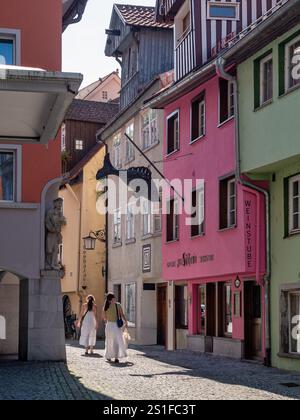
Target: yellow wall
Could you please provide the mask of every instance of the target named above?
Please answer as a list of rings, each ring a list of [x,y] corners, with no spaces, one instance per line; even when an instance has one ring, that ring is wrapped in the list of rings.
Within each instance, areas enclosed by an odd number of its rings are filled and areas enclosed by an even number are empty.
[[[105,216],[98,213],[96,208],[97,200],[97,188],[96,173],[102,165],[105,151],[102,149],[90,159],[83,169],[82,175],[77,183],[67,186],[60,191],[60,195],[64,200],[64,214],[67,220],[67,224],[63,229],[63,263],[65,266],[66,275],[62,280],[62,293],[70,297],[73,312],[78,316],[80,310],[81,302],[89,294],[94,294],[97,303],[99,320],[101,320],[101,312],[104,300],[105,290],[105,279],[102,273],[102,269],[105,265],[105,244],[96,240],[96,249],[93,251],[84,251],[82,237],[88,236],[90,232],[104,229],[105,225]]]

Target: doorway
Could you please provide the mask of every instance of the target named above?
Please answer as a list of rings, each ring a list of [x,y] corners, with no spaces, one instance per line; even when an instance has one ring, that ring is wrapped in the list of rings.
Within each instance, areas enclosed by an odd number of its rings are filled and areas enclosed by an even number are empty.
[[[263,360],[262,337],[262,288],[254,282],[245,282],[244,289],[244,306],[245,328],[245,358],[247,359],[261,361]]]
[[[167,343],[167,286],[165,285],[158,285],[157,292],[157,344],[166,347]]]

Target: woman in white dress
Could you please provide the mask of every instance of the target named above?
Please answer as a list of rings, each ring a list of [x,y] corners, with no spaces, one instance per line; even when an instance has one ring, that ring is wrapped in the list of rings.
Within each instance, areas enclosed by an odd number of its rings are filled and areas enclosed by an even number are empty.
[[[123,337],[123,329],[118,325],[118,321],[123,320],[124,327],[128,328],[128,323],[123,311],[121,304],[116,302],[115,294],[109,293],[106,298],[105,306],[104,306],[102,315],[103,319],[106,324],[106,328],[105,332],[106,336],[105,349],[105,357],[109,362],[113,359],[115,359],[115,363],[119,363],[119,359],[127,357],[126,346]]]
[[[93,349],[96,345],[98,324],[97,319],[97,307],[95,303],[95,298],[91,295],[89,295],[86,300],[86,303],[82,307],[82,308],[78,324],[79,329],[81,326],[80,345],[85,346],[85,354],[88,355],[90,350],[90,354],[93,354]]]

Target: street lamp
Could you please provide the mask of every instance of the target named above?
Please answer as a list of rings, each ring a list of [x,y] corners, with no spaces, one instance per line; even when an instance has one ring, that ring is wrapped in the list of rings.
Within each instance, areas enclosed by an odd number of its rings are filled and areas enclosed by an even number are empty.
[[[107,242],[106,241],[106,231],[105,229],[94,232],[92,231],[91,231],[88,236],[83,238],[85,251],[86,250],[95,250],[97,240],[103,243]]]

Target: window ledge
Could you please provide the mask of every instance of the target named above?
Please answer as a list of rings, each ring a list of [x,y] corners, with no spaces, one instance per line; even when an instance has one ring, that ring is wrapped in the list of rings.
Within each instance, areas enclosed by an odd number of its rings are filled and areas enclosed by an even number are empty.
[[[117,248],[122,247],[122,242],[115,242],[117,243],[113,243],[112,248]]]
[[[298,85],[297,85],[293,87],[286,90],[285,91],[285,92],[279,95],[279,99],[284,97],[298,90],[299,88],[300,90],[300,84]]]
[[[135,244],[136,243],[136,239],[134,238],[130,238],[132,239],[128,239],[125,241],[125,245]]]
[[[278,357],[283,358],[293,359],[300,360],[300,353],[299,355],[290,353],[281,353],[281,352],[277,354]]]
[[[160,144],[160,141],[158,140],[156,141],[148,147],[141,150],[145,153],[147,153],[148,152]]]
[[[232,116],[226,120],[222,122],[219,123],[217,127],[220,128],[227,124],[228,123],[235,118],[235,115]]]
[[[167,240],[166,245],[177,243],[179,242],[179,239],[173,239],[175,240],[168,241]]]
[[[300,229],[299,231],[289,232],[289,234],[285,236],[284,235],[284,239],[290,239],[294,237],[296,237],[300,235]]]
[[[191,236],[191,238],[192,240],[205,237],[206,236],[205,233],[203,233],[193,236]]]
[[[233,230],[237,228],[237,225],[235,225],[231,227],[223,228],[219,229],[218,232],[220,232],[220,233]]]
[[[0,201],[0,208],[3,209],[18,209],[23,210],[21,209],[28,210],[37,210],[39,207],[39,205],[34,203],[28,203],[16,202],[12,202]]]
[[[263,109],[274,103],[274,100],[272,99],[270,100],[269,100],[262,104],[256,108],[254,108],[253,112],[258,112]]]
[[[194,140],[192,140],[190,141],[190,145],[192,145],[200,141],[205,139],[206,135],[206,132],[205,134],[199,137]]]
[[[177,149],[172,152],[166,155],[166,159],[167,158],[171,157],[180,151],[180,149]]]

